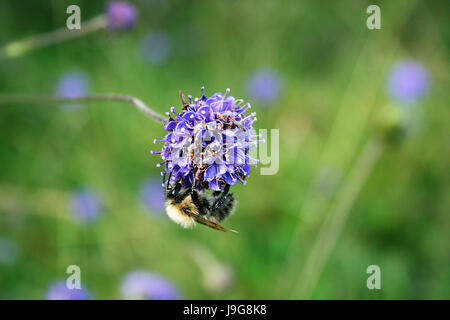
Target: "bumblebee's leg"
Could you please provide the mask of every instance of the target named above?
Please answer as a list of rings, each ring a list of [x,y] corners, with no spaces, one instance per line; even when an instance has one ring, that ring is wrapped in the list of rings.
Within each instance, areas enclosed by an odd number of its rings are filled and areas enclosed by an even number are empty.
[[[214,210],[210,212],[213,217],[219,222],[223,221],[226,218],[233,212],[235,206],[235,202],[236,202],[233,194],[232,193],[228,193],[216,204],[218,205],[217,209]]]
[[[169,191],[170,180],[172,175],[172,171],[171,171],[168,178],[166,186],[166,191]],[[164,177],[165,179],[165,175],[164,173]]]
[[[196,179],[195,174],[194,172],[193,181],[191,187],[191,193],[193,193],[195,189]]]
[[[212,211],[214,211],[218,209],[218,208],[222,206],[229,191],[230,187],[231,186],[227,184],[225,187],[223,192],[217,198],[213,204],[211,208]]]
[[[198,193],[195,189],[196,181],[195,173],[193,179],[193,180],[190,191],[191,197],[194,204],[198,209],[200,215],[206,215],[207,213],[205,209],[205,205],[201,200],[198,195]]]
[[[174,203],[180,203],[191,193],[190,189],[184,189],[184,191],[180,192],[182,188],[182,184],[178,182],[177,182],[174,188],[171,190],[169,192],[173,198],[174,199]]]
[[[174,197],[172,198],[176,198],[180,197],[180,193],[179,193],[182,187],[183,186],[179,183],[176,183],[175,187],[170,190],[169,189],[170,194]]]
[[[191,197],[194,204],[197,208],[200,215],[204,216],[208,214],[208,211],[209,203],[205,202],[208,200],[199,198],[197,190],[193,189],[193,191],[191,188]]]
[[[164,172],[163,175],[162,182],[162,186],[165,187],[166,185],[166,176],[167,172]]]

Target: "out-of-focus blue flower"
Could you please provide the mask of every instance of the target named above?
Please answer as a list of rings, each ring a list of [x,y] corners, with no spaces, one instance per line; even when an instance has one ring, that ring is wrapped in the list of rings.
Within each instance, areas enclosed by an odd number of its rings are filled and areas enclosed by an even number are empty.
[[[165,62],[169,56],[172,48],[171,38],[163,31],[155,31],[147,34],[141,39],[139,48],[141,55],[144,59],[146,61],[152,64],[161,64]]]
[[[162,276],[143,270],[136,270],[126,275],[122,283],[121,292],[124,299],[137,300],[175,300],[180,299],[180,293],[174,285]]]
[[[108,4],[107,8],[107,12],[108,26],[110,30],[129,30],[133,28],[136,22],[137,18],[137,12],[134,6],[128,2],[120,1],[116,1]]]
[[[142,183],[140,188],[139,195],[140,193],[140,198],[145,207],[152,212],[159,213],[164,212],[164,193],[161,184],[160,180],[156,179],[148,179]]]
[[[86,73],[82,71],[78,70],[72,70],[62,75],[57,84],[55,92],[56,96],[67,98],[76,98],[84,96],[88,94],[89,88],[89,79]],[[71,108],[75,108],[81,106],[78,104],[67,104],[63,107]]]
[[[247,82],[247,89],[249,94],[251,98],[262,104],[266,104],[270,103],[274,101],[278,98],[282,88],[282,81],[278,73],[270,69],[262,69],[253,73],[249,78]]]
[[[0,265],[13,265],[15,262],[17,258],[18,254],[18,247],[16,243],[12,240],[8,238],[4,237],[0,237]]]
[[[71,289],[67,288],[65,281],[59,281],[51,284],[47,290],[46,299],[49,300],[88,300],[92,298],[90,293],[83,289]]]
[[[421,63],[411,60],[404,60],[397,63],[392,69],[389,74],[387,84],[388,95],[395,101],[399,103],[406,103],[406,104],[415,102],[423,96],[427,92],[429,85],[429,75],[427,70]]]
[[[236,100],[233,96],[228,96],[229,89],[224,93],[215,93],[209,98],[204,95],[202,87],[200,98],[193,99],[189,96],[189,103],[183,107],[181,113],[176,113],[174,106],[171,109],[172,114],[168,113],[168,120],[163,129],[169,132],[160,142],[165,142],[162,151],[153,153],[160,154],[164,162],[157,166],[165,165],[165,173],[171,174],[169,183],[181,182],[187,187],[192,186],[195,179],[195,187],[201,189],[210,189],[216,191],[223,189],[227,185],[234,185],[241,181],[244,185],[250,171],[250,165],[256,165],[257,161],[249,155],[250,150],[257,145],[253,124],[257,120],[254,113],[244,115],[250,107],[248,103],[243,105],[243,99]]]
[[[90,222],[96,219],[101,212],[103,208],[101,201],[95,192],[91,190],[86,189],[82,189],[72,194],[71,198],[70,203],[71,210],[74,214],[77,220],[81,222]]]

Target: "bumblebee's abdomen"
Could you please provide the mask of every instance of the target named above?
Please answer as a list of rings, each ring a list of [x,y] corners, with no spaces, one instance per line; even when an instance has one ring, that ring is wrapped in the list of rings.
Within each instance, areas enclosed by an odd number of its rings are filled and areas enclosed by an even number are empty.
[[[236,205],[236,201],[234,195],[230,193],[226,195],[222,205],[214,211],[213,210],[210,214],[219,222],[223,221],[226,218],[231,214],[232,214],[234,210]]]
[[[182,211],[182,207],[179,205],[174,205],[167,202],[166,205],[166,212],[170,219],[176,223],[179,224],[185,228],[191,228],[195,226],[196,224],[195,220],[191,217],[186,214]]]

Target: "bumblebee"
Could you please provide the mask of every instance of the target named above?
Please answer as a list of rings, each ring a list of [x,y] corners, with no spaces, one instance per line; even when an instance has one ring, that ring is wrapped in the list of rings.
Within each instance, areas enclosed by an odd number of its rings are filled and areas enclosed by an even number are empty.
[[[198,223],[202,224],[214,229],[224,231],[229,231],[237,233],[237,231],[223,227],[219,223],[232,214],[236,206],[236,200],[233,194],[229,192],[230,185],[225,186],[223,192],[217,191],[210,194],[195,188],[195,177],[191,188],[186,188],[179,182],[173,183],[170,181],[171,173],[166,184],[165,181],[165,174],[163,180],[163,187],[165,184],[165,201],[166,211],[170,219],[186,228],[192,228]],[[182,104],[182,110],[187,110],[189,106],[190,98],[188,99],[181,91],[179,92]]]
[[[198,223],[202,224],[214,229],[224,231],[229,231],[237,233],[237,231],[223,227],[219,223],[232,214],[236,206],[236,200],[233,194],[229,192],[230,185],[226,185],[223,192],[216,191],[211,194],[195,189],[194,187],[190,188],[183,187],[181,183],[178,182],[171,186],[170,177],[166,185],[165,198],[166,212],[170,219],[186,228],[192,228]]]

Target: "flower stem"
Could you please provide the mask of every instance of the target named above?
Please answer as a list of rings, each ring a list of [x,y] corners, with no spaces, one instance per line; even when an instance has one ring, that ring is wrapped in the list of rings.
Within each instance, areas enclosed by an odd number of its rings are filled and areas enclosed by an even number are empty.
[[[44,103],[69,103],[86,102],[105,101],[129,103],[133,105],[148,117],[158,122],[163,123],[167,122],[167,117],[156,112],[150,108],[141,100],[135,97],[126,95],[116,94],[104,94],[102,95],[93,95],[74,98],[68,98],[53,96],[34,96],[12,95],[0,95],[0,104],[21,103],[31,103],[35,104]]]
[[[383,152],[385,147],[384,143],[379,138],[372,138],[365,146],[339,192],[336,197],[336,200],[330,210],[331,213],[323,224],[304,266],[298,281],[295,286],[291,296],[296,299],[304,299],[308,298],[319,279],[331,252],[342,230],[354,204],[367,178],[375,166]]]
[[[0,49],[0,61],[1,61],[22,56],[29,52],[52,44],[61,42],[78,37],[103,29],[107,27],[107,17],[103,14],[81,23],[81,29],[70,30],[65,27],[46,33],[36,35],[23,39],[10,42]]]

